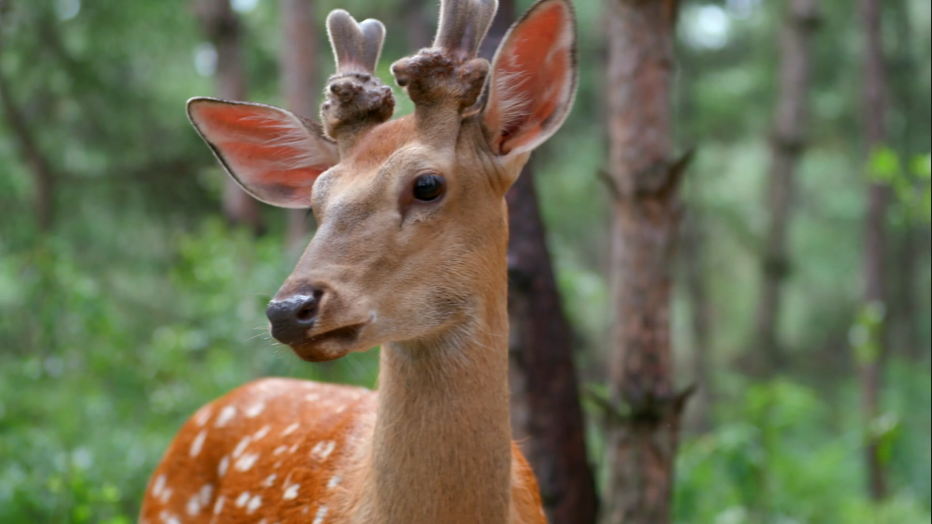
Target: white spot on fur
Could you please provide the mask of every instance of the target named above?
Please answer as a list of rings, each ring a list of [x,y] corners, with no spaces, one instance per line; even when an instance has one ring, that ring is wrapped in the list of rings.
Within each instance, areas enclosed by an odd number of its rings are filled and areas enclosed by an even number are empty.
[[[284,445],[283,445],[276,447],[273,451],[273,455],[278,455],[287,451],[288,447]]]
[[[238,459],[235,465],[236,469],[240,471],[247,471],[252,468],[260,455],[256,453],[247,453]]]
[[[166,488],[162,493],[159,499],[162,504],[166,504],[170,499],[173,492],[174,491],[170,488]]]
[[[326,460],[334,450],[336,446],[336,441],[319,441],[311,451],[311,457],[321,462]]]
[[[246,409],[245,414],[247,418],[253,418],[257,416],[263,412],[265,408],[265,403],[260,402],[253,405]]]
[[[342,479],[339,475],[334,475],[329,481],[327,485],[327,489],[332,489],[336,487],[340,483]]]
[[[274,473],[270,475],[263,481],[262,485],[265,487],[272,487],[278,475]]]
[[[253,440],[259,440],[265,437],[269,432],[271,428],[269,425],[265,425],[253,435]]]
[[[193,440],[190,449],[190,456],[195,457],[199,454],[201,450],[207,435],[206,430],[201,430],[196,436]]]
[[[166,480],[166,476],[164,474],[160,474],[156,479],[153,485],[152,492],[153,497],[158,497],[160,496],[165,485]]]
[[[250,500],[251,494],[247,491],[241,494],[236,500],[235,503],[237,507],[243,507]]]
[[[188,501],[186,507],[187,514],[190,516],[195,516],[199,514],[202,508],[200,501],[200,494],[198,493],[191,497]]]
[[[322,524],[328,512],[328,508],[325,506],[320,506],[316,514],[314,519],[313,524]]]
[[[248,447],[252,440],[252,436],[246,436],[239,442],[232,453],[232,458],[238,458],[245,451],[246,447]]]
[[[159,516],[161,520],[164,524],[180,524],[180,521],[177,516],[171,514],[164,510],[160,512]]]
[[[213,510],[214,514],[219,515],[222,511],[225,501],[225,497],[221,495],[222,496],[219,496],[214,506]]]
[[[197,426],[202,426],[206,424],[212,414],[213,410],[209,405],[203,407],[196,412],[193,418]]]
[[[213,492],[213,486],[210,484],[205,484],[201,489],[199,493],[201,498],[201,504],[206,507],[209,503],[212,498]]]
[[[261,506],[262,502],[260,495],[254,495],[249,501],[247,507],[247,513],[251,514],[257,510]]]
[[[227,471],[229,466],[229,456],[224,456],[219,463],[218,468],[218,476],[223,477]]]
[[[297,498],[298,492],[300,485],[298,484],[293,484],[286,487],[283,496],[283,500],[291,500]]]
[[[298,429],[299,425],[299,423],[295,422],[287,427],[282,431],[281,436],[287,436],[294,432],[294,431]]]
[[[290,447],[288,451],[289,453],[293,453],[298,449],[299,445],[298,442]]]
[[[229,423],[236,414],[237,410],[234,406],[225,406],[221,411],[218,416],[215,423],[215,427],[223,427]]]

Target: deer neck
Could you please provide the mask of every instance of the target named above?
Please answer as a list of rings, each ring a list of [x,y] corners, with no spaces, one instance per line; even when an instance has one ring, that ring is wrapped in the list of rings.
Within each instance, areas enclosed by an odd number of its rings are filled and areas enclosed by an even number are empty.
[[[371,446],[371,469],[368,476],[372,522],[391,524],[430,523],[442,524],[505,523],[509,517],[511,446],[507,373],[507,352],[508,328],[506,263],[504,252],[496,263],[495,282],[485,288],[489,292],[479,302],[475,315],[428,343],[400,342],[382,346],[378,411]]]

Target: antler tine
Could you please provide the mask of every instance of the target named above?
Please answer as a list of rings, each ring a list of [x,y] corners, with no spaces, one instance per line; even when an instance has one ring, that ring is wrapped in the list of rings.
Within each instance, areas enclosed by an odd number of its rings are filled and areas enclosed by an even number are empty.
[[[454,127],[446,126],[449,132],[444,131],[444,122],[457,121],[476,112],[481,103],[477,103],[484,86],[489,69],[489,61],[475,56],[497,10],[497,0],[442,0],[440,22],[437,35],[432,48],[423,49],[414,56],[399,60],[392,65],[392,72],[399,86],[403,86],[414,103],[421,133],[442,140],[455,131]],[[438,118],[437,113],[446,113]]]
[[[469,58],[474,58],[478,52],[478,48],[485,36],[497,10],[497,0],[443,0],[441,4],[441,11],[438,31],[433,46],[452,52],[463,53]]]
[[[328,33],[335,57],[337,72],[329,78],[326,90],[326,98],[321,108],[321,117],[326,133],[337,142],[341,152],[349,148],[361,130],[390,119],[394,108],[394,99],[390,88],[382,83],[375,73],[385,35],[385,26],[377,20],[369,19],[359,23],[346,11],[338,9],[331,12],[327,19]]]

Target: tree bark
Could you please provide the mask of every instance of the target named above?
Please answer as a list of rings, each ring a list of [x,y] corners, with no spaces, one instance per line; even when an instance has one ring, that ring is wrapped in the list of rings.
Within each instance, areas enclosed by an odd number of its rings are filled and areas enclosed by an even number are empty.
[[[514,397],[512,423],[514,434],[536,473],[550,524],[583,524],[596,522],[598,502],[593,474],[587,459],[584,420],[579,399],[578,385],[572,354],[572,331],[563,312],[546,244],[545,233],[538,207],[531,170],[526,168],[508,194],[510,239],[509,252],[509,308],[511,320],[510,353],[510,380]]]
[[[317,62],[317,34],[316,29],[318,21],[315,16],[315,5],[313,0],[280,0],[283,33],[282,52],[280,63],[282,79],[282,86],[287,107],[296,114],[311,118],[315,117],[318,112],[318,94],[322,88],[318,85]],[[303,247],[309,231],[305,210],[289,210],[286,243],[289,249],[294,250]]]
[[[538,478],[545,511],[551,524],[590,524],[596,522],[598,502],[593,473],[587,459],[584,419],[580,404],[578,383],[572,356],[573,338],[572,330],[564,314],[546,242],[545,228],[539,210],[532,169],[528,165],[507,195],[509,210],[509,246],[510,378],[513,434],[527,457]],[[515,0],[500,0],[499,10],[479,53],[490,59],[515,18]]]
[[[52,167],[38,146],[34,134],[20,108],[14,100],[5,76],[0,70],[0,106],[3,110],[4,118],[18,144],[21,156],[32,175],[35,187],[34,191],[33,208],[37,225],[40,232],[47,233],[52,229],[54,212],[54,191],[56,178]]]
[[[898,227],[893,250],[896,267],[889,273],[891,290],[888,294],[892,324],[888,327],[889,352],[898,354],[916,362],[922,362],[922,346],[921,337],[923,317],[921,310],[917,305],[917,279],[922,278],[916,270],[921,266],[922,252],[919,248],[925,228],[908,220],[904,226]],[[893,16],[896,35],[896,53],[888,61],[890,72],[888,80],[889,84],[890,110],[910,117],[904,119],[902,127],[896,138],[902,158],[913,158],[916,154],[928,152],[928,145],[914,147],[916,123],[922,119],[916,116],[917,109],[914,76],[918,62],[915,47],[918,40],[913,33],[910,20],[909,0],[894,1],[890,12]]]
[[[674,392],[669,316],[673,266],[680,213],[677,193],[687,160],[673,161],[670,96],[674,58],[674,33],[678,4],[676,0],[608,0],[608,94],[611,184],[617,199],[613,206],[611,262],[612,297],[616,322],[612,333],[613,347],[609,362],[610,399],[617,409],[607,417],[606,440],[609,473],[603,498],[605,524],[631,523],[660,524],[670,522],[674,463],[682,409],[687,395]]]
[[[881,11],[880,0],[861,0],[861,14],[864,33],[864,56],[863,71],[864,77],[863,110],[865,141],[870,151],[884,145],[886,138],[885,120],[887,103],[886,76],[881,35]],[[884,305],[886,300],[884,254],[886,246],[885,224],[887,203],[887,189],[881,184],[871,183],[867,190],[868,209],[865,224],[865,237],[863,259],[864,283],[864,300],[866,304]],[[880,414],[880,394],[884,354],[883,345],[884,337],[882,333],[878,335],[880,354],[861,365],[861,380],[863,407],[867,425],[865,450],[868,474],[869,492],[874,501],[886,498],[887,490],[884,467],[878,453],[879,443],[870,430],[871,424]]]
[[[756,318],[756,348],[765,359],[765,371],[770,372],[784,368],[786,357],[778,336],[781,304],[781,289],[788,274],[790,265],[787,247],[787,231],[790,223],[792,199],[798,165],[805,148],[808,118],[808,94],[810,87],[810,43],[817,28],[819,16],[817,0],[788,0],[786,16],[780,39],[781,55],[779,78],[779,90],[770,145],[770,174],[766,204],[770,219],[761,268],[761,285]]]
[[[229,0],[195,0],[194,8],[208,39],[215,47],[217,56],[216,73],[216,83],[218,96],[222,99],[231,100],[244,100],[246,96],[246,75],[244,69],[242,53],[242,29],[239,19],[230,6]],[[249,226],[256,233],[261,232],[264,228],[258,202],[240,188],[238,184],[230,177],[225,177],[223,196],[223,211],[229,223]]]

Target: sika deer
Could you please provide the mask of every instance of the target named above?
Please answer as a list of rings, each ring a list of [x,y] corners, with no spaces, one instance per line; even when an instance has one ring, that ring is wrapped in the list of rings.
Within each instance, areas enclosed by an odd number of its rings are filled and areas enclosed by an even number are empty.
[[[246,385],[201,408],[181,429],[149,483],[141,515],[142,523],[265,522],[424,524],[545,523],[534,475],[510,439],[507,373],[506,251],[507,221],[504,195],[532,151],[559,129],[571,106],[576,86],[574,14],[568,0],[540,0],[510,30],[491,64],[475,55],[497,8],[495,0],[444,0],[435,46],[393,64],[392,73],[416,105],[413,115],[390,121],[394,103],[391,92],[374,74],[384,35],[383,25],[371,19],[358,25],[345,11],[333,11],[326,21],[338,64],[321,109],[322,125],[270,106],[197,97],[187,104],[191,121],[231,176],[258,199],[283,207],[311,207],[320,225],[314,239],[267,309],[273,336],[308,361],[331,360],[381,344],[380,391],[283,379],[263,379]]]

